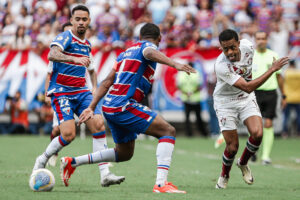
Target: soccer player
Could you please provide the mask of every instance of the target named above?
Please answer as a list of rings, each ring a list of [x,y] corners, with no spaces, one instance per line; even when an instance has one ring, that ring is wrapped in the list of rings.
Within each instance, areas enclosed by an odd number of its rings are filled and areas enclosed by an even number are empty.
[[[140,41],[135,44],[119,55],[113,68],[110,73],[97,90],[92,102],[89,106],[80,116],[79,124],[88,120],[92,117],[98,102],[107,93],[102,107],[104,116],[111,130],[114,141],[116,144],[115,148],[108,149],[77,157],[65,157],[61,158],[61,175],[63,180],[67,182],[77,166],[101,162],[119,162],[131,160],[134,152],[135,140],[138,133],[144,133],[158,138],[158,143],[156,152],[157,160],[157,174],[156,183],[152,192],[161,193],[187,193],[178,189],[176,186],[167,181],[168,172],[170,165],[175,142],[175,128],[168,123],[160,116],[147,107],[139,103],[146,96],[150,89],[153,82],[153,77],[156,67],[157,62],[170,66],[180,71],[184,71],[188,73],[195,73],[195,70],[190,66],[186,64],[181,64],[174,61],[167,57],[158,50],[158,46],[161,39],[159,27],[151,23],[147,23],[141,28],[140,35]]]
[[[276,116],[277,98],[277,91],[278,85],[281,92],[282,99],[281,106],[283,109],[286,104],[285,95],[283,87],[284,80],[281,74],[281,69],[275,73],[263,84],[255,90],[255,94],[257,99],[257,102],[264,120],[263,127],[262,154],[262,163],[265,165],[271,164],[271,160],[270,156],[274,139],[274,131],[272,121]],[[256,49],[254,53],[253,62],[253,71],[252,69],[253,78],[257,78],[267,71],[272,64],[273,58],[278,58],[277,53],[267,48],[267,32],[260,31],[255,34]]]
[[[85,39],[85,33],[90,23],[89,10],[85,6],[79,5],[72,9],[71,23],[73,25],[71,30],[59,34],[50,45],[51,48],[48,57],[49,60],[53,62],[53,70],[47,95],[51,97],[52,106],[57,116],[61,135],[54,138],[48,146],[43,154],[37,157],[33,170],[44,168],[49,158],[71,142],[76,137],[76,131],[74,117],[75,113],[78,117],[84,109],[86,109],[91,102],[93,97],[92,94],[86,85],[86,69],[91,66],[91,61],[90,56],[91,46],[88,40]],[[99,110],[95,109],[95,116],[85,122],[87,126],[90,130],[93,136],[93,151],[99,151],[107,148],[105,132],[104,122]],[[125,180],[125,176],[116,176],[109,171],[108,164],[109,163],[103,162],[99,164],[101,176],[101,186],[108,186],[114,184],[119,184]],[[68,186],[67,182],[64,183]]]
[[[45,101],[51,103],[51,98],[47,96],[47,91],[49,87],[50,80],[53,69],[53,62],[51,61],[49,61],[48,67],[48,71],[47,76],[45,82]],[[58,120],[56,116],[56,115],[55,111],[53,114],[53,118],[52,131],[50,135],[50,139],[51,141],[56,137],[60,135]],[[59,154],[54,154],[49,158],[48,163],[51,166],[55,166],[58,155]],[[63,24],[62,28],[63,32],[67,31],[72,29],[72,25],[70,22],[66,22],[68,23]],[[89,70],[89,72],[90,72],[95,70]]]
[[[249,159],[258,149],[262,139],[263,133],[261,113],[257,104],[255,95],[253,91],[263,84],[273,73],[281,69],[284,65],[288,63],[289,58],[285,57],[278,60],[274,60],[271,66],[266,72],[256,79],[252,80],[252,63],[254,51],[252,44],[247,39],[239,40],[238,34],[235,31],[227,29],[220,33],[219,40],[223,52],[217,59],[215,65],[215,71],[217,78],[217,84],[213,94],[214,100],[214,105],[219,122],[220,128],[226,143],[226,147],[223,156],[223,160],[222,171],[215,188],[226,188],[229,178],[229,173],[239,146],[237,130],[238,121],[241,120],[246,126],[250,134],[245,148],[240,159],[238,159],[237,166],[241,169],[244,181],[248,184],[253,184],[254,180],[250,169],[247,164]]]
[[[94,65],[90,65],[87,69],[89,73],[92,84],[92,94],[94,95],[97,88],[97,76],[94,67]],[[53,63],[51,60],[48,65],[48,73],[45,82],[45,101],[51,103],[51,98],[47,96],[47,91],[49,87],[50,79],[53,69]],[[53,114],[53,118],[52,131],[50,137],[51,142],[55,137],[59,136],[60,134],[59,126],[55,111]],[[51,166],[55,166],[58,155],[59,154],[54,154],[54,155],[50,157],[47,163],[48,164]],[[63,24],[62,28],[63,32],[67,31],[72,29],[72,25],[70,22],[66,22],[68,23]]]

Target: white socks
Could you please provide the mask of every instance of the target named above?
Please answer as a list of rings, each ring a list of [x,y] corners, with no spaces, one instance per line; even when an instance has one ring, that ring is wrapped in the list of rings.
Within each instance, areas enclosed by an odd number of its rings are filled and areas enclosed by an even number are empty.
[[[116,155],[115,150],[112,148],[108,149],[107,149],[95,152],[90,154],[85,154],[87,155],[80,156],[73,158],[73,159],[72,163],[71,163],[73,167],[76,167],[83,164],[90,164],[102,162],[116,162]]]
[[[168,171],[171,163],[172,155],[176,138],[171,136],[164,136],[160,138],[159,137],[159,142],[157,146],[156,154],[157,158],[157,172],[156,185],[161,186],[161,187],[164,186],[166,181],[167,181]]]
[[[44,164],[45,165],[50,157],[58,152],[65,146],[69,144],[69,143],[62,138],[62,136],[58,136],[54,138],[47,147],[44,153],[41,155],[39,157],[40,162]]]
[[[93,152],[101,151],[102,150],[107,149],[107,143],[105,131],[101,131],[103,132],[100,132],[92,134],[93,138]],[[103,177],[110,173],[109,169],[109,166],[107,162],[103,162],[98,164],[99,167],[99,171],[102,178]]]

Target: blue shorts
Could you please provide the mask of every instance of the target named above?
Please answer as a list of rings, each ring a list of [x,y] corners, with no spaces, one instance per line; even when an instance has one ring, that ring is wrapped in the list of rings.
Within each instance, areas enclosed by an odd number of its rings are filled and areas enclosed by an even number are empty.
[[[64,121],[70,120],[74,119],[74,115],[75,113],[78,117],[83,111],[83,110],[87,108],[90,104],[93,98],[92,93],[90,92],[84,92],[74,95],[65,95],[57,97],[52,95],[51,100],[52,108],[53,108],[56,114],[58,120],[58,124],[60,124]],[[94,114],[101,114],[100,110],[96,107]]]
[[[137,134],[144,133],[145,133],[148,128],[157,115],[156,113],[146,106],[136,103],[132,103],[134,104],[129,104],[126,108],[126,110],[122,112],[110,113],[103,112],[105,118],[106,118],[108,125],[111,130],[113,138],[115,143],[126,143],[130,141],[135,140],[137,136]]]

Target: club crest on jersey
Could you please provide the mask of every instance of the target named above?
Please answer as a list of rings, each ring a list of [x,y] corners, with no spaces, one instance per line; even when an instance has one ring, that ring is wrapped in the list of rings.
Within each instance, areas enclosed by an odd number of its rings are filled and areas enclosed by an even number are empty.
[[[56,40],[61,41],[59,40],[63,40],[63,36],[58,36]]]
[[[62,109],[63,112],[68,115],[70,114],[70,107],[66,107]]]

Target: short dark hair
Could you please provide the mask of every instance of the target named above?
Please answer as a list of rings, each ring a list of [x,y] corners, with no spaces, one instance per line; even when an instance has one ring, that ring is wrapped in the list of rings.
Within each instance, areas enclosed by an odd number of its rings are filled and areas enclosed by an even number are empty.
[[[86,6],[82,5],[78,5],[73,8],[71,13],[73,17],[73,13],[74,14],[76,10],[80,10],[88,12],[89,16],[90,14],[89,10]]]
[[[65,27],[70,26],[74,26],[70,23],[72,22],[67,22],[63,24],[62,27],[62,31],[64,31]]]
[[[227,29],[223,31],[222,31],[219,36],[219,42],[221,43],[223,41],[227,41],[233,39],[235,39],[237,42],[239,39],[237,32],[231,29]]]
[[[255,35],[254,35],[256,39],[257,34],[259,33],[263,33],[267,36],[265,37],[268,38],[268,33],[262,30],[257,30],[259,31],[255,32]]]
[[[148,39],[146,38],[157,39],[160,35],[160,30],[158,26],[152,23],[147,23],[141,28],[140,33],[141,40],[142,39]]]

